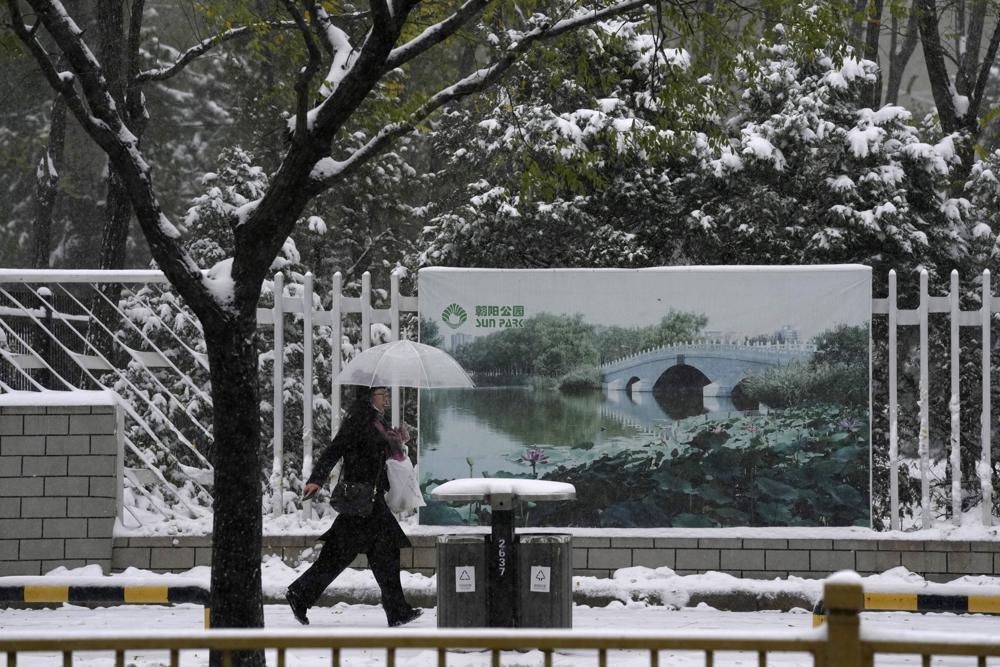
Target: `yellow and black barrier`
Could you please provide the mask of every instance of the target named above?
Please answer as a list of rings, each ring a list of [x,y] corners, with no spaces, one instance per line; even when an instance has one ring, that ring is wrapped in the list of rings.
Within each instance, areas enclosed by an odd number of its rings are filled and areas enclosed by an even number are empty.
[[[969,613],[1000,614],[1000,595],[957,595],[922,593],[892,592],[864,592],[864,611],[901,611]],[[822,598],[813,609],[813,627],[819,626],[827,620]]]
[[[192,603],[204,605],[204,626],[210,628],[209,613],[210,591],[199,586],[169,586],[61,585],[0,585],[0,603],[46,604],[53,603],[120,605],[125,604],[171,604]]]

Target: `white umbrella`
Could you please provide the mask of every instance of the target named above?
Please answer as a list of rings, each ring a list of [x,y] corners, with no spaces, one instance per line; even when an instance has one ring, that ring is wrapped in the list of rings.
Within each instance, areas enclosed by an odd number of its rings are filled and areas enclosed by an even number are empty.
[[[435,347],[407,340],[401,340],[371,347],[352,359],[334,379],[334,383],[370,386],[399,386],[424,388],[473,387],[474,383],[462,368],[449,354]]]

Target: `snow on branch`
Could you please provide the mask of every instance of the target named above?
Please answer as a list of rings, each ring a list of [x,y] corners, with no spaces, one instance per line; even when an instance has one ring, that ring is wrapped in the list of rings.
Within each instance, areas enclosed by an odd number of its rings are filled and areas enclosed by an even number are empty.
[[[416,37],[391,51],[386,62],[386,69],[391,70],[411,60],[447,38],[453,34],[477,15],[487,6],[490,0],[468,0],[450,16],[438,23],[432,25],[427,28]]]
[[[223,32],[203,40],[185,51],[171,64],[167,66],[143,71],[136,75],[135,81],[140,83],[148,81],[159,81],[167,79],[182,71],[187,65],[219,44],[241,37],[261,32],[265,29],[284,29],[293,28],[297,25],[292,21],[267,21],[229,29]]]
[[[310,175],[312,181],[311,190],[319,192],[342,180],[383,150],[395,140],[411,131],[417,124],[442,107],[455,100],[484,90],[495,82],[535,43],[556,37],[581,27],[647,6],[652,0],[628,0],[596,11],[581,11],[552,25],[543,25],[523,34],[517,43],[512,44],[500,58],[487,67],[478,70],[436,93],[410,115],[406,121],[385,126],[373,138],[343,161],[326,158],[317,163]]]
[[[304,142],[308,136],[309,92],[309,86],[312,79],[319,68],[322,57],[308,24],[293,0],[283,0],[286,9],[293,18],[306,45],[308,54],[308,61],[306,66],[301,69],[296,79],[295,86],[297,97],[297,103],[294,138],[298,142]]]
[[[321,31],[325,38],[332,56],[332,62],[327,76],[320,88],[320,94],[325,97],[331,96],[349,71],[357,54],[356,50],[351,44],[346,32],[334,24],[328,13],[321,7],[317,7],[317,17]]]

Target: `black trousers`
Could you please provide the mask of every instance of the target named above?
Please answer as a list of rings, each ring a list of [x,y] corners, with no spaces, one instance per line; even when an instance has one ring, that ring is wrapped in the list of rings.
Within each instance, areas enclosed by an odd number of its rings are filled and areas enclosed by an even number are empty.
[[[389,530],[379,530],[381,521],[376,518],[372,523],[352,517],[338,517],[331,530],[326,533],[324,545],[316,561],[297,579],[288,588],[289,592],[310,607],[315,603],[330,583],[346,569],[359,553],[364,552],[381,591],[381,603],[389,625],[402,618],[413,608],[405,601],[400,579],[400,543],[396,534]],[[389,513],[390,518],[398,531],[398,525]]]

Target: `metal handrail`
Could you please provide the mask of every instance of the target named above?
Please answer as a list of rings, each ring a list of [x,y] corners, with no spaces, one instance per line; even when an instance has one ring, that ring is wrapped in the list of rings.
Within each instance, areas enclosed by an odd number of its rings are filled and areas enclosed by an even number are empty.
[[[979,664],[984,666],[986,657],[1000,657],[1000,638],[953,641],[954,637],[928,633],[870,630],[863,628],[859,614],[864,608],[862,583],[856,574],[839,573],[825,582],[824,597],[828,604],[828,623],[821,627],[803,630],[739,633],[720,631],[671,632],[544,629],[540,630],[476,629],[417,629],[401,632],[394,630],[333,629],[328,631],[298,630],[231,629],[181,632],[71,633],[56,638],[47,633],[5,633],[0,636],[0,654],[6,654],[9,664],[15,664],[19,652],[58,652],[71,662],[73,651],[113,651],[119,659],[127,650],[169,650],[171,666],[178,665],[180,650],[206,649],[223,652],[223,665],[231,664],[232,652],[277,649],[279,665],[285,664],[286,651],[298,649],[330,649],[333,667],[340,666],[342,649],[386,649],[386,666],[396,665],[396,651],[411,649],[437,649],[439,666],[445,664],[448,650],[477,649],[491,652],[491,663],[497,666],[502,651],[541,650],[546,667],[551,665],[553,651],[596,650],[599,667],[608,665],[608,651],[629,650],[650,651],[650,665],[658,664],[658,652],[665,650],[699,651],[705,654],[707,664],[714,664],[714,654],[721,651],[758,653],[760,664],[766,664],[767,653],[810,653],[816,667],[866,667],[872,664],[874,654],[903,653],[925,656],[944,655],[979,656]]]
[[[439,665],[445,663],[447,651],[476,649],[492,653],[492,665],[498,665],[500,653],[506,651],[539,650],[543,652],[546,665],[552,665],[552,652],[571,650],[597,650],[599,666],[608,666],[608,651],[629,650],[649,651],[651,656],[662,650],[703,651],[710,665],[717,651],[753,652],[762,656],[772,652],[812,654],[815,665],[822,664],[825,632],[821,630],[734,635],[721,632],[686,633],[589,631],[585,634],[563,630],[414,630],[401,633],[393,630],[335,630],[320,633],[306,630],[288,631],[211,630],[167,635],[144,633],[68,637],[55,640],[50,637],[6,636],[0,639],[0,654],[14,655],[27,652],[59,652],[66,656],[78,651],[113,651],[118,655],[135,650],[161,650],[170,652],[170,665],[179,665],[179,651],[198,649],[223,652],[223,665],[231,664],[231,652],[277,649],[279,664],[283,664],[288,650],[330,649],[333,667],[341,666],[341,651],[356,649],[386,649],[386,665],[396,665],[396,651],[413,649],[437,649]]]

